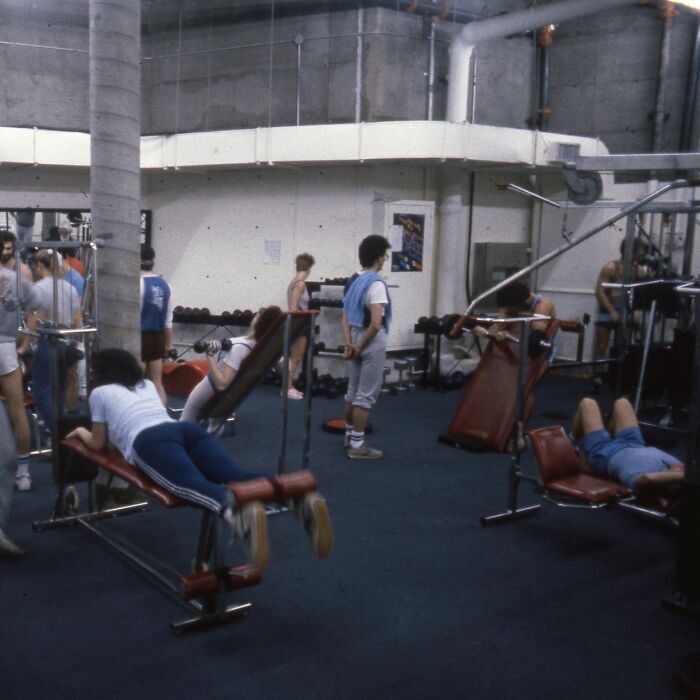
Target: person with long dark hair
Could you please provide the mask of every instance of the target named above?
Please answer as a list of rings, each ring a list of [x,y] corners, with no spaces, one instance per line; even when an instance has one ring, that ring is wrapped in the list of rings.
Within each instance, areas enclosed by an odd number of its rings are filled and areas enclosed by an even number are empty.
[[[266,516],[263,504],[255,500],[239,509],[227,484],[270,476],[243,470],[217,440],[195,423],[173,420],[169,416],[152,381],[144,379],[140,364],[132,354],[122,349],[103,349],[93,357],[94,387],[89,399],[92,421],[91,430],[80,427],[71,432],[68,437],[77,437],[91,449],[101,452],[110,443],[120,451],[127,461],[137,466],[155,482],[181,498],[213,512],[227,522],[236,536],[243,538],[251,562],[262,571],[269,561]],[[294,507],[305,527],[319,558],[327,556],[332,548],[332,527],[324,499],[316,492],[306,493]]]

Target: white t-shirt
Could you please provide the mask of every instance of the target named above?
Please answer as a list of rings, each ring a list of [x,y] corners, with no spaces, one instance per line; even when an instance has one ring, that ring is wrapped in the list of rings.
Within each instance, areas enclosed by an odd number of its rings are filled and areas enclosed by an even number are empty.
[[[132,390],[118,384],[110,384],[98,387],[91,393],[89,401],[92,422],[107,424],[109,440],[122,454],[128,462],[133,463],[133,443],[140,432],[149,427],[172,421],[161,401],[154,384],[149,380],[143,380]]]
[[[386,305],[388,305],[389,301],[385,284],[378,280],[370,285],[367,291],[365,305],[368,309],[371,304],[382,304],[382,316],[386,315],[385,314]],[[366,273],[366,270],[359,273],[361,275]]]
[[[242,362],[256,345],[256,340],[244,336],[231,338],[233,345],[223,358],[223,363],[237,371],[239,370]]]

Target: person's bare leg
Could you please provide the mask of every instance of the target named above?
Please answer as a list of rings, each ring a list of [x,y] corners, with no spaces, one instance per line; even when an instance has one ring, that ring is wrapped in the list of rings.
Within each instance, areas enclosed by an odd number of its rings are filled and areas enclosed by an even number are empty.
[[[167,399],[162,380],[162,359],[146,362],[145,377],[152,381],[155,386],[161,400],[164,406],[167,406]]]
[[[682,481],[684,477],[684,470],[680,471],[671,469],[660,472],[653,472],[642,474],[636,477],[633,482],[633,487],[635,491],[641,491],[659,489]]]
[[[571,434],[576,440],[583,435],[604,428],[602,416],[600,409],[597,403],[594,399],[586,397],[580,402],[572,422]]]
[[[354,405],[353,410],[353,418],[352,423],[354,432],[359,433],[364,433],[368,422],[369,410]]]
[[[67,368],[65,382],[65,396],[64,400],[66,410],[73,410],[76,408],[79,394],[79,386],[77,372],[77,364],[74,364]]]
[[[613,436],[622,430],[632,427],[638,427],[639,425],[631,403],[625,398],[620,398],[615,401],[610,423],[610,431]]]
[[[303,360],[307,345],[307,339],[304,335],[303,337],[297,338],[290,349],[288,385],[288,389],[293,389],[293,380],[297,369]]]
[[[593,356],[595,360],[604,359],[607,354],[610,338],[610,329],[605,326],[596,325],[595,328],[594,351]]]
[[[22,383],[21,370],[18,368],[12,372],[0,377],[0,388],[5,397],[14,431],[16,443],[17,453],[21,455],[26,455],[30,450],[30,431],[24,404],[24,393]]]

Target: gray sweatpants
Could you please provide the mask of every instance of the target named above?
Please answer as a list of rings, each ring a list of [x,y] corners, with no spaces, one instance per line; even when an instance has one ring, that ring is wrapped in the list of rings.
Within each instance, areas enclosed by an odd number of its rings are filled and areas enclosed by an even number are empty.
[[[345,401],[361,408],[370,410],[375,404],[381,388],[386,356],[387,332],[382,328],[363,351],[361,357],[350,361],[348,372],[349,383]],[[356,344],[360,342],[367,329],[351,327],[352,342]]]

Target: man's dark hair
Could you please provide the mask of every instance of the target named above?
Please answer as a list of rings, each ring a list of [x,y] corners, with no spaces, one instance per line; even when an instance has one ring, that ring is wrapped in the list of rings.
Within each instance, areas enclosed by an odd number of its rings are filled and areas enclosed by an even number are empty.
[[[155,253],[154,249],[150,246],[142,243],[141,248],[141,261],[140,266],[142,270],[150,270],[153,268],[155,259]]]
[[[385,237],[378,235],[369,235],[361,241],[359,248],[359,257],[360,263],[363,268],[371,267],[377,259],[385,255],[387,251],[391,246],[389,242]]]
[[[529,287],[526,283],[516,280],[497,291],[496,296],[497,305],[501,308],[516,308],[523,305],[530,295],[531,291]]]
[[[280,306],[271,306],[267,307],[261,307],[258,311],[257,316],[257,320],[254,325],[253,332],[256,341],[260,340],[274,323],[282,312]]]
[[[14,233],[10,231],[4,230],[0,232],[0,245],[5,246],[3,245],[9,242],[13,243],[13,251],[16,247],[17,239]]]
[[[125,350],[116,348],[107,348],[96,353],[93,357],[94,387],[110,384],[118,384],[132,390],[143,378],[143,373],[140,364],[134,355]]]
[[[642,254],[644,250],[645,246],[644,242],[639,238],[634,238],[633,241],[633,259]],[[626,246],[626,239],[623,238],[620,244],[619,248],[621,257],[624,257]]]

